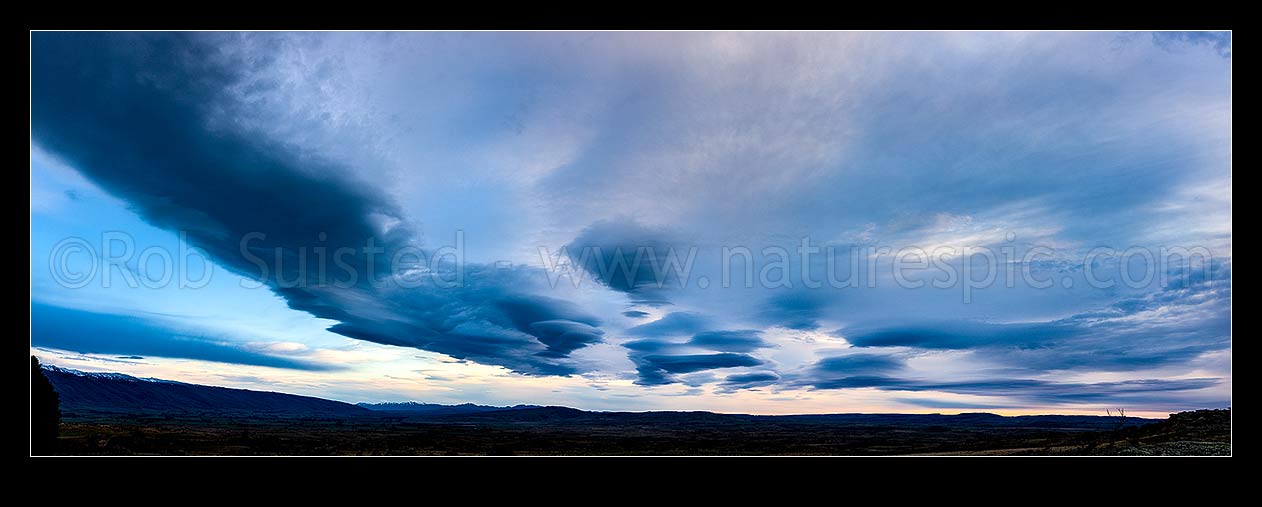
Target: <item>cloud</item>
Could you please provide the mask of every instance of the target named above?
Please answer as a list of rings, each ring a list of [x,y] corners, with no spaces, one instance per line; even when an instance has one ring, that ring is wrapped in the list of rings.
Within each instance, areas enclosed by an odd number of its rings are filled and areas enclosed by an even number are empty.
[[[797,330],[815,330],[820,326],[818,319],[822,317],[824,308],[828,305],[828,294],[822,291],[799,291],[777,296],[768,299],[765,304],[765,309],[761,315],[764,321],[771,325],[776,325]]]
[[[646,385],[660,385],[681,382],[674,374],[730,367],[757,366],[766,362],[745,353],[773,345],[764,340],[758,330],[711,330],[715,323],[705,315],[689,312],[672,312],[655,321],[630,328],[626,333],[642,338],[621,343],[630,352],[629,357],[636,366],[638,375],[637,384]],[[688,353],[700,350],[718,352],[713,354]],[[692,334],[690,338],[680,341],[679,337]],[[706,375],[702,380],[709,382],[714,379]],[[686,380],[696,383],[698,379]]]
[[[655,321],[633,327],[627,330],[628,334],[644,337],[660,337],[692,334],[704,331],[710,328],[713,324],[710,318],[694,312],[672,312]]]
[[[144,219],[162,228],[187,232],[189,241],[231,271],[264,281],[293,308],[340,322],[329,329],[346,336],[392,345],[416,347],[531,374],[570,374],[578,369],[566,359],[571,351],[600,340],[599,321],[578,311],[573,303],[535,296],[524,290],[541,284],[521,271],[468,265],[465,286],[453,289],[432,282],[407,290],[379,286],[378,281],[393,279],[389,258],[415,246],[416,233],[406,213],[374,185],[356,178],[356,169],[270,139],[263,133],[223,119],[246,114],[235,109],[232,92],[243,85],[267,87],[269,83],[249,82],[246,77],[272,64],[273,53],[233,53],[230,34],[154,33],[41,33],[32,35],[32,137],[38,145],[61,158],[108,191],[127,200]],[[342,270],[304,269],[304,260],[318,246],[329,252],[345,251]],[[368,253],[369,242],[381,251],[375,258]]]
[[[624,292],[647,302],[660,304],[670,301],[666,296],[672,285],[678,286],[680,282],[680,271],[686,269],[687,247],[676,248],[672,245],[680,242],[672,239],[670,234],[662,229],[650,228],[630,219],[598,221],[585,228],[575,239],[565,246],[565,250],[574,266],[583,270],[613,290]]]
[[[656,385],[673,383],[678,381],[672,375],[715,369],[738,367],[748,367],[761,365],[765,362],[746,354],[726,353],[710,354],[670,355],[655,354],[633,357],[636,363],[639,374],[638,384],[647,385]]]
[[[656,352],[679,347],[682,343],[673,342],[653,339],[642,339],[640,340],[634,340],[622,343],[622,346],[634,351],[645,352]]]
[[[894,371],[903,368],[903,361],[884,355],[860,353],[822,359],[815,365],[815,369],[822,373],[832,374],[865,375]]]
[[[773,346],[762,338],[761,333],[755,330],[735,330],[733,331],[714,331],[699,333],[695,335],[688,341],[687,345],[723,352],[749,352],[761,348]]]
[[[754,330],[728,330],[726,331],[709,331],[698,333],[686,341],[658,338],[649,338],[633,340],[622,343],[622,346],[636,353],[659,353],[670,352],[677,353],[689,351],[704,350],[708,351],[746,353],[762,348],[766,348],[775,346],[762,338],[761,332]]]
[[[902,375],[909,372],[905,362],[897,358],[869,353],[856,353],[820,360],[805,373],[794,376],[789,384],[824,390],[870,388],[887,391],[916,392],[928,391],[979,396],[1003,397],[1024,404],[1044,405],[1050,404],[1099,403],[1126,404],[1149,407],[1170,403],[1169,394],[1210,388],[1219,384],[1221,379],[1207,378],[1165,379],[1143,379],[1103,382],[1059,382],[1039,379],[1005,378],[988,378],[960,381],[929,380]],[[1197,403],[1220,403],[1219,398],[1209,397],[1185,406],[1197,407]]]
[[[675,356],[667,355],[653,355],[645,356],[644,360],[659,369],[669,373],[688,373],[710,369],[760,365],[762,362],[748,355],[729,353],[680,355]]]
[[[1181,45],[1205,45],[1210,47],[1220,56],[1227,60],[1231,55],[1231,32],[1182,31],[1165,31],[1152,33],[1152,40],[1157,46],[1169,49]]]
[[[339,370],[340,365],[327,364],[295,358],[264,354],[252,351],[241,345],[203,335],[197,330],[179,328],[143,317],[90,312],[33,302],[31,306],[31,346],[52,348],[86,354],[122,354],[118,359],[142,359],[146,356],[191,359],[224,363],[313,371]]]
[[[1203,378],[1181,379],[1143,379],[1113,382],[1082,383],[1078,382],[1059,382],[1030,379],[1002,379],[956,382],[940,382],[920,381],[883,376],[863,376],[842,378],[817,382],[813,385],[820,389],[842,389],[868,387],[892,391],[932,391],[982,396],[999,396],[1011,398],[1022,404],[1046,405],[1050,404],[1101,403],[1128,404],[1151,408],[1170,401],[1169,393],[1198,390],[1213,387],[1219,383],[1219,379]],[[1222,403],[1220,398],[1206,398],[1204,404]]]
[[[1119,300],[1100,309],[1076,314],[1058,320],[1028,323],[1000,323],[960,320],[939,320],[928,322],[887,325],[875,324],[859,325],[841,330],[841,335],[854,346],[866,348],[901,347],[934,350],[969,350],[1013,367],[1037,372],[1074,369],[1135,370],[1188,362],[1205,353],[1230,348],[1230,265],[1217,262],[1198,269],[1176,271],[1166,289]]]
[[[771,372],[752,372],[754,373],[736,374],[727,376],[722,383],[722,387],[728,390],[733,390],[744,389],[772,385],[780,380],[780,376]]]
[[[534,322],[529,325],[533,335],[548,347],[549,352],[559,357],[564,357],[574,350],[593,343],[599,342],[604,332],[592,326],[582,323],[564,320],[547,320]]]
[[[855,328],[854,332],[845,332],[844,337],[857,347],[911,347],[935,349],[966,349],[993,346],[1022,346],[1033,347],[1048,346],[1055,340],[1066,336],[1072,331],[1060,321],[1038,324],[995,324],[980,322],[935,321],[917,325],[905,326],[878,327],[874,329]]]
[[[889,375],[905,368],[904,362],[898,358],[885,355],[865,353],[855,353],[842,356],[825,358],[815,363],[804,376],[798,376],[793,382],[799,385],[807,385],[821,389],[842,389],[872,387],[886,387],[901,385],[902,381]]]
[[[596,327],[601,323],[599,319],[578,310],[570,303],[560,300],[538,296],[528,298],[519,296],[498,299],[496,306],[505,313],[516,329],[533,336],[547,347],[547,351],[539,354],[563,359],[572,351],[600,341],[604,332]]]

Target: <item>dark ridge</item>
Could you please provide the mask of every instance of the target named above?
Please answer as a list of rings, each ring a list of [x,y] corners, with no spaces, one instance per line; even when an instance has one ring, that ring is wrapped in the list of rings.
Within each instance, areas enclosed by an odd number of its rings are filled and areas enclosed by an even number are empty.
[[[535,405],[495,406],[480,405],[468,403],[453,405],[413,402],[386,402],[384,403],[357,403],[358,406],[374,411],[392,414],[421,415],[435,416],[479,413],[509,410],[516,410],[541,408]]]
[[[253,416],[360,416],[372,413],[364,408],[341,402],[306,396],[190,384],[152,379],[143,379],[115,373],[87,373],[44,365],[43,371],[60,396],[61,410],[68,417],[83,413],[127,413],[131,414],[162,413],[194,414],[198,413],[229,414],[234,413]]]

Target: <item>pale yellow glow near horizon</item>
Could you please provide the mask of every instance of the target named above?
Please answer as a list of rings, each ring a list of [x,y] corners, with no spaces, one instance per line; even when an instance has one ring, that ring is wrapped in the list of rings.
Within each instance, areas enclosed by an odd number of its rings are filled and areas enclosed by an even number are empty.
[[[149,357],[142,360],[121,360],[108,355],[86,354],[32,347],[30,352],[46,364],[92,372],[114,372],[198,384],[305,395],[353,403],[361,402],[406,401],[452,404],[469,402],[490,405],[532,404],[565,406],[598,411],[702,411],[764,415],[850,413],[885,413],[948,414],[987,412],[1007,416],[1053,414],[1078,415],[1106,415],[1106,406],[1090,404],[1025,407],[1001,398],[938,392],[898,392],[868,388],[837,390],[744,390],[728,394],[708,386],[692,393],[686,385],[647,387],[634,384],[632,378],[539,377],[514,374],[504,368],[457,361],[438,354],[365,342],[348,351],[321,350],[323,360],[338,360],[348,368],[335,371],[304,371],[193,360]],[[1166,418],[1169,412],[1145,410],[1140,407],[1123,407],[1131,417]],[[930,408],[906,402],[910,399],[933,400],[942,404],[959,403],[957,407]]]

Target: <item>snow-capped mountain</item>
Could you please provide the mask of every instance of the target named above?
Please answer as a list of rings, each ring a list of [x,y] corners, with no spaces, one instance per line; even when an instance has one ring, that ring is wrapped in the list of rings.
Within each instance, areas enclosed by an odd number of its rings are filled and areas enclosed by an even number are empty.
[[[117,373],[86,372],[43,364],[43,371],[58,393],[63,414],[85,413],[168,414],[206,414],[213,415],[236,414],[253,417],[264,416],[353,416],[373,413],[367,409],[342,402],[306,396],[191,384],[160,379],[143,378]]]
[[[120,373],[110,372],[87,372],[80,370],[55,366],[56,365],[42,364],[41,367],[46,372],[51,371],[75,376],[126,381],[141,382],[170,383],[168,384],[184,384],[184,383],[176,381],[147,377],[145,378],[132,376]]]

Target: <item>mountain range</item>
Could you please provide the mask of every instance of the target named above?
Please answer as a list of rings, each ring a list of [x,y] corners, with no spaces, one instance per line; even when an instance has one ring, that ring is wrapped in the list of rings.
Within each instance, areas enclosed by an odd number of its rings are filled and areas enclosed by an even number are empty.
[[[372,414],[368,409],[350,404],[326,399],[288,394],[192,384],[151,378],[140,378],[122,374],[86,372],[42,364],[44,373],[59,394],[62,414],[93,413],[162,413],[275,416],[359,416]]]
[[[530,405],[490,406],[469,403],[454,405],[413,402],[361,403],[353,404],[307,396],[192,384],[151,378],[140,378],[118,373],[96,373],[43,365],[44,372],[60,395],[62,412],[71,415],[104,414],[167,414],[266,417],[397,417],[485,422],[557,422],[609,424],[673,424],[684,423],[709,424],[771,422],[810,424],[886,425],[913,426],[956,425],[1003,427],[1105,429],[1149,423],[1151,419],[1067,415],[1003,416],[989,413],[937,414],[857,414],[767,415],[723,414],[700,411],[601,412],[562,407]]]
[[[359,403],[355,405],[374,411],[389,414],[422,415],[432,416],[468,414],[514,410],[543,408],[537,405],[491,406],[468,403],[449,405],[409,401],[405,402]]]

